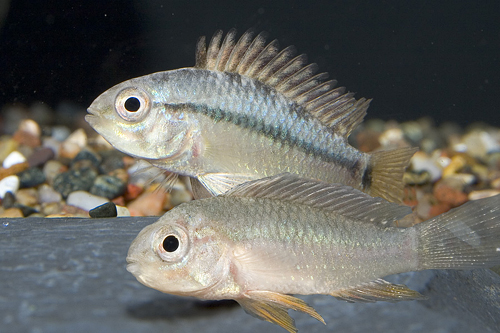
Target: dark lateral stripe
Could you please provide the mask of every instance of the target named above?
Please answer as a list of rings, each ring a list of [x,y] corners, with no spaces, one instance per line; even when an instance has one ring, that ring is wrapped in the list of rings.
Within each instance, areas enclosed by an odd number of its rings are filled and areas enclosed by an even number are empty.
[[[372,169],[371,165],[368,165],[364,171],[362,178],[362,184],[361,182],[362,188],[363,189],[367,189],[371,187],[372,179],[372,173],[373,169]]]
[[[190,110],[208,116],[216,122],[222,121],[234,124],[250,130],[256,132],[260,133],[275,140],[286,144],[292,147],[297,147],[307,154],[319,157],[324,161],[334,163],[350,170],[354,174],[358,172],[359,162],[350,160],[338,153],[331,152],[316,146],[312,143],[296,137],[285,128],[279,125],[275,126],[266,123],[261,119],[243,114],[239,114],[226,111],[219,108],[209,108],[205,105],[201,105],[190,103],[173,105],[168,103],[168,108],[178,109],[183,111]]]

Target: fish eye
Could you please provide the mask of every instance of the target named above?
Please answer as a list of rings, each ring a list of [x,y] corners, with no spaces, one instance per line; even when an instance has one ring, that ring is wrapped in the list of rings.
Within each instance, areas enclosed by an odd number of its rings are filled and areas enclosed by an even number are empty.
[[[135,97],[130,97],[125,100],[124,108],[129,112],[136,112],[140,109],[141,105],[141,102]]]
[[[172,252],[176,251],[179,247],[179,242],[178,238],[174,235],[169,235],[164,239],[163,244],[163,249],[168,252]]]
[[[141,89],[134,87],[130,87],[124,89],[118,93],[115,102],[115,108],[119,116],[126,121],[132,122],[136,122],[142,120],[150,110],[150,99],[147,93]]]
[[[166,226],[158,230],[154,238],[155,240],[153,244],[157,254],[163,261],[171,263],[177,262],[183,259],[188,252],[189,246],[189,238],[185,229],[179,226],[171,226]]]

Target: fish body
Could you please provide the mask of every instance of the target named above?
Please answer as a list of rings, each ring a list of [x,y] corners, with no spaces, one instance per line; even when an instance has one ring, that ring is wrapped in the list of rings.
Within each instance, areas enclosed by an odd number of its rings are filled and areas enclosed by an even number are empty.
[[[218,195],[243,182],[285,172],[333,183],[342,183],[398,203],[402,196],[402,175],[414,150],[410,148],[366,154],[350,146],[346,140],[350,133],[362,120],[370,101],[363,98],[356,100],[351,93],[344,93],[344,88],[334,88],[335,81],[325,81],[326,73],[316,74],[316,64],[307,65],[304,55],[294,57],[293,48],[286,48],[279,53],[276,40],[266,45],[262,33],[253,39],[248,31],[236,42],[234,29],[226,35],[221,46],[222,32],[216,34],[207,49],[202,38],[196,52],[197,62],[195,67],[155,73],[123,82],[111,88],[96,99],[89,108],[86,118],[90,125],[116,148],[128,154],[146,160],[156,167],[191,177],[199,181],[211,195]]]
[[[279,324],[291,332],[295,331],[293,321],[287,314],[288,309],[303,311],[322,321],[321,317],[308,304],[288,294],[327,294],[344,300],[370,302],[380,300],[391,301],[421,299],[425,297],[401,285],[395,285],[380,279],[385,276],[398,273],[428,269],[466,269],[500,264],[500,196],[471,202],[461,207],[410,228],[393,227],[395,222],[408,216],[411,212],[410,208],[371,197],[350,187],[302,179],[288,173],[242,184],[222,196],[194,201],[174,208],[153,224],[143,229],[131,245],[127,258],[129,271],[143,284],[170,294],[193,296],[203,299],[235,299],[250,313],[265,320]]]

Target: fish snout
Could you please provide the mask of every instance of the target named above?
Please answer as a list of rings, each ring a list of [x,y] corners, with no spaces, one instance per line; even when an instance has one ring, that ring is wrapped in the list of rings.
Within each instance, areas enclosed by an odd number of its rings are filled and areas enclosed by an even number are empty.
[[[127,266],[126,267],[127,271],[134,275],[135,276],[137,276],[138,270],[139,272],[139,267],[138,263],[134,262],[129,262]]]

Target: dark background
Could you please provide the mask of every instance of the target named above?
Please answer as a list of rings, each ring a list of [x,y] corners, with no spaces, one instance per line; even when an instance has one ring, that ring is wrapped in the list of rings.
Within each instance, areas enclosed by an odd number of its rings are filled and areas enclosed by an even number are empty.
[[[19,102],[29,105],[35,101],[43,101],[53,107],[66,100],[73,101],[86,108],[103,90],[126,79],[158,71],[194,65],[194,46],[199,35],[211,36],[215,30],[236,27],[240,33],[249,28],[268,31],[271,38],[278,38],[282,47],[292,44],[301,52],[308,54],[310,61],[319,63],[321,71],[326,71],[359,97],[374,98],[367,117],[406,121],[429,115],[439,122],[453,120],[465,125],[478,119],[500,127],[500,0],[468,1],[260,1],[104,1],[98,0],[76,1],[44,1],[13,0],[0,32],[0,104]]]

